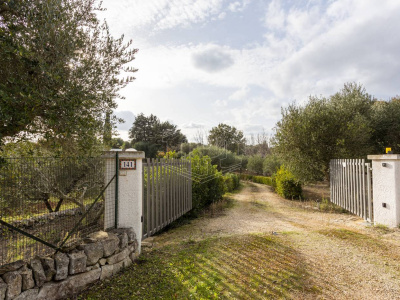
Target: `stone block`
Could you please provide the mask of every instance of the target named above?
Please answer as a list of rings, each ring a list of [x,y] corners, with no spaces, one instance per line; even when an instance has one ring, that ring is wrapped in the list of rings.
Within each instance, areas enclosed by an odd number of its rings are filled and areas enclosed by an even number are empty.
[[[7,286],[7,285],[0,276],[0,300],[4,300],[6,296]]]
[[[54,259],[53,259],[49,257],[43,257],[42,256],[41,261],[45,274],[46,278],[46,282],[51,281],[53,277],[56,273],[55,264]]]
[[[86,272],[86,264],[87,258],[84,252],[85,251],[78,251],[68,254],[70,260],[69,263],[69,274],[72,275],[81,273]]]
[[[44,270],[40,259],[39,258],[35,258],[30,261],[30,266],[33,272],[33,276],[36,284],[36,286],[41,287],[45,282],[46,278]]]
[[[84,237],[84,242],[89,243],[91,243],[107,239],[108,237],[108,233],[103,231],[100,231],[90,234],[85,238]]]
[[[123,261],[123,268],[126,268],[132,265],[132,261],[128,255]]]
[[[102,242],[101,241],[97,242],[88,244],[83,244],[78,247],[79,249],[84,251],[87,257],[87,263],[86,261],[87,266],[91,266],[95,264],[99,261],[99,259],[103,257],[104,252],[104,248]]]
[[[128,239],[128,243],[131,243],[135,241],[136,240],[136,236],[134,231],[133,228],[117,228],[119,229],[114,229],[110,232],[112,232],[118,235],[125,234],[123,233],[127,234]]]
[[[17,271],[20,273],[22,280],[22,291],[28,290],[33,288],[35,285],[34,279],[33,276],[33,271],[25,266],[19,270]]]
[[[37,289],[30,289],[23,292],[18,296],[13,300],[36,300],[39,292],[39,289],[35,288]]]
[[[123,249],[127,247],[128,243],[128,237],[126,233],[124,232],[122,233],[118,236],[120,240],[119,247],[121,249]]]
[[[120,262],[114,264],[113,267],[113,275],[114,275],[120,272],[124,267],[124,261],[120,261]]]
[[[67,278],[69,271],[69,259],[68,255],[64,254],[65,253],[58,252],[54,257],[56,273],[54,279],[58,281]]]
[[[101,273],[100,280],[103,280],[109,278],[113,275],[113,271],[114,267],[113,265],[104,265],[103,267],[102,265],[101,271],[102,269]]]
[[[4,282],[6,283],[8,287],[6,292],[6,296],[5,298],[6,300],[13,299],[19,295],[21,295],[20,294],[22,290],[22,278],[18,271],[13,271],[4,274],[3,277]]]
[[[107,258],[107,263],[110,264],[114,264],[124,260],[130,253],[128,247],[121,251],[121,252]]]
[[[104,245],[103,246],[104,251],[103,255],[104,257],[108,257],[114,254],[118,248],[119,244],[119,239],[115,234],[109,233],[109,235],[108,239],[106,239],[100,242]]]
[[[4,265],[0,267],[0,275],[2,275],[8,272],[10,272],[15,271],[19,269],[25,265],[24,261],[20,260],[17,261],[9,264]]]
[[[84,290],[89,284],[93,283],[98,280],[99,280],[101,272],[101,268],[69,277],[61,282],[49,282],[45,284],[40,290],[38,295],[37,300],[44,300],[57,299],[71,297]]]
[[[99,264],[102,266],[104,266],[106,264],[107,260],[106,258],[103,258],[99,260]]]
[[[139,252],[137,251],[133,252],[129,255],[129,256],[132,262],[136,260],[139,256]]]

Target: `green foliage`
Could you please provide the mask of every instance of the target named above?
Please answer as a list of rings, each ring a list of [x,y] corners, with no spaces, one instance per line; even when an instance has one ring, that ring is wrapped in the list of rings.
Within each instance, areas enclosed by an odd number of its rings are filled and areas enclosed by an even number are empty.
[[[282,165],[279,169],[274,177],[274,181],[275,189],[278,195],[287,199],[302,199],[302,190],[301,183],[295,178],[293,174]]]
[[[103,9],[92,0],[33,0],[31,1],[0,1],[0,123],[0,143],[6,139],[19,138],[29,134],[40,134],[46,141],[71,147],[70,140],[78,140],[80,147],[91,147],[103,133],[106,115],[117,106],[116,99],[121,98],[118,93],[120,89],[126,86],[135,77],[120,78],[122,73],[137,71],[125,65],[133,60],[137,49],[131,49],[131,41],[124,43],[123,37],[115,39],[110,34],[107,24],[98,20],[96,11]],[[110,122],[115,123],[118,119],[111,117]]]
[[[248,160],[247,167],[248,171],[261,175],[263,174],[263,167],[264,159],[262,156],[258,155],[253,155],[255,156],[251,156]]]
[[[238,175],[233,173],[228,173],[223,176],[223,180],[225,187],[225,192],[231,192],[239,188],[240,184],[240,179]]]
[[[129,132],[129,136],[132,140],[132,143],[146,143],[156,145],[159,150],[168,151],[170,148],[187,142],[187,138],[180,131],[177,126],[172,124],[167,121],[161,122],[157,116],[151,115],[147,117],[142,113],[136,117],[132,127]],[[145,155],[148,157],[156,157],[154,156],[149,156]]]
[[[270,186],[273,186],[273,182],[271,177],[262,176],[258,176],[245,174],[241,174],[239,179],[251,181],[256,183],[263,184]]]
[[[156,158],[158,153],[161,149],[162,148],[161,145],[154,144],[150,142],[138,142],[133,145],[133,148],[139,151],[144,151],[146,156],[146,158]]]
[[[207,156],[200,156],[193,153],[190,157],[191,161],[192,181],[192,197],[193,209],[196,210],[200,209],[218,201],[221,200],[225,190],[222,173],[217,170],[217,166],[211,164],[211,159]]]
[[[217,127],[213,127],[209,132],[208,141],[210,145],[216,146],[228,149],[230,151],[239,155],[243,154],[245,146],[246,141],[244,137],[243,132],[238,130],[234,127],[226,124],[220,123]]]
[[[194,149],[190,155],[208,156],[211,160],[211,164],[217,166],[218,170],[224,170],[234,171],[243,168],[243,164],[247,161],[243,159],[246,157],[242,156],[236,155],[230,151],[216,146],[201,146]]]
[[[309,102],[304,106],[298,106],[295,102],[282,110],[282,119],[276,124],[275,135],[273,139],[274,149],[284,163],[297,177],[304,181],[316,181],[326,179],[329,174],[329,163],[332,158],[348,158],[361,157],[372,153],[371,140],[371,108],[374,101],[361,85],[349,83],[341,91],[328,98],[310,97]]]
[[[180,152],[182,152],[186,154],[188,154],[198,147],[202,145],[201,144],[195,143],[182,143],[180,146]]]
[[[275,154],[271,154],[266,156],[263,162],[263,174],[269,176],[271,176],[277,172],[281,165],[281,162],[279,158]]]
[[[371,117],[373,131],[371,139],[373,143],[376,153],[383,153],[384,147],[391,147],[394,154],[395,153],[400,153],[400,97],[398,96],[388,101],[376,101],[372,108],[372,119]]]

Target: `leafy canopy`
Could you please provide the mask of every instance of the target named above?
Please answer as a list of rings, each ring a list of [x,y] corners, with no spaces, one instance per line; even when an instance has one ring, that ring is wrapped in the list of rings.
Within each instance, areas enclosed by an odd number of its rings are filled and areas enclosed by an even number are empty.
[[[118,91],[135,79],[128,74],[137,71],[128,66],[138,49],[131,49],[132,40],[125,43],[123,37],[113,38],[106,23],[97,20],[96,11],[102,9],[100,5],[95,5],[95,0],[0,0],[0,143],[7,139],[34,134],[54,141],[77,139],[88,141],[100,136],[103,130],[105,115],[117,106],[115,99],[121,98]],[[115,116],[112,121],[116,121]]]
[[[244,150],[246,141],[242,131],[238,130],[233,126],[230,126],[226,124],[220,123],[217,127],[213,127],[209,132],[208,141],[210,145],[216,146],[228,149],[230,151],[237,154],[242,154]]]

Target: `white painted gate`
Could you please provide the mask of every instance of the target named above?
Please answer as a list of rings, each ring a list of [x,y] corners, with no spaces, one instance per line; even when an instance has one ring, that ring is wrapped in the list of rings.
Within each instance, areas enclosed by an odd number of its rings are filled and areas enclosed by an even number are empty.
[[[332,202],[361,217],[368,221],[373,222],[372,184],[372,171],[370,163],[366,163],[364,159],[334,159],[330,161],[330,192],[331,202]]]

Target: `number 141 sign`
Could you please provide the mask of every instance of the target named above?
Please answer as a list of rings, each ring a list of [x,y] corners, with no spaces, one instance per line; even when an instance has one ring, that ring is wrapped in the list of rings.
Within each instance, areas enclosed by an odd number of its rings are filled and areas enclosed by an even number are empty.
[[[120,159],[119,168],[119,169],[124,170],[136,170],[136,159]]]

